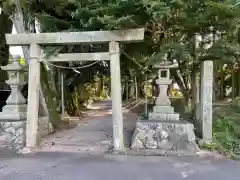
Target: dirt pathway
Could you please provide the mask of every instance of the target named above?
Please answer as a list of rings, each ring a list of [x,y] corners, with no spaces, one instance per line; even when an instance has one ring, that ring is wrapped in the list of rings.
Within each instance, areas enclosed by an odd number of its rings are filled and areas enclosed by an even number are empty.
[[[55,151],[68,152],[73,152],[96,153],[102,153],[106,151],[111,148],[113,143],[112,122],[111,105],[111,101],[101,101],[103,102],[98,102],[93,105],[93,110],[90,111],[88,116],[82,120],[78,120],[78,124],[75,128],[62,131],[56,133],[44,138],[41,143],[41,147],[40,151],[49,152]],[[125,143],[128,147],[131,134],[134,127],[137,115],[125,108],[123,108],[124,124],[124,133]]]

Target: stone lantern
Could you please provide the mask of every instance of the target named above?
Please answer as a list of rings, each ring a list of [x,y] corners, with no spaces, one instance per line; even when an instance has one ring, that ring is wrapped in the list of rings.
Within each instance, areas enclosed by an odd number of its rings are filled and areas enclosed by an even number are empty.
[[[21,92],[21,90],[23,86],[26,82],[24,80],[24,74],[25,70],[21,64],[20,63],[20,56],[14,56],[11,63],[6,66],[2,67],[2,71],[3,70],[7,71],[9,79],[5,82],[11,87],[11,93],[8,98],[6,102],[6,106],[4,106],[2,112],[0,112],[0,123],[5,132],[8,136],[6,141],[12,145],[15,149],[19,149],[23,147],[25,142],[25,130],[27,115],[27,108],[26,101],[24,97]]]
[[[157,98],[154,106],[152,112],[149,113],[147,118],[143,117],[139,117],[136,123],[136,127],[132,137],[131,146],[132,149],[160,149],[159,153],[160,152],[170,153],[178,155],[187,153],[187,154],[191,153],[195,154],[199,150],[195,141],[194,126],[190,123],[185,120],[180,119],[179,113],[174,112],[174,109],[171,105],[171,103],[167,93],[168,87],[172,82],[170,78],[170,68],[178,68],[178,65],[170,62],[165,59],[161,63],[155,66],[158,70],[158,78],[156,82],[159,88],[159,94]]]
[[[152,120],[179,120],[179,114],[174,112],[174,108],[171,105],[171,104],[167,91],[168,91],[168,87],[172,82],[172,80],[170,78],[170,69],[173,68],[177,68],[179,64],[175,64],[170,62],[165,59],[160,64],[156,65],[155,64],[155,68],[158,68],[158,78],[156,81],[157,86],[158,84],[159,90],[159,94],[156,100],[155,105],[153,108],[153,112],[151,113],[149,113],[149,119]]]

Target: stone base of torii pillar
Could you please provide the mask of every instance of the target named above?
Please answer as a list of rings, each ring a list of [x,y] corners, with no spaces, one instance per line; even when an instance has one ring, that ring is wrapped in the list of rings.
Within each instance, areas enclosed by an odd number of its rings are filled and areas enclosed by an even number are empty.
[[[158,76],[157,83],[159,87],[159,95],[157,98],[155,106],[153,107],[153,111],[148,114],[148,118],[141,117],[137,120],[135,131],[132,137],[131,148],[134,149],[157,149],[162,150],[168,152],[179,154],[181,151],[181,155],[185,153],[187,154],[191,153],[195,154],[199,149],[195,141],[194,126],[190,123],[188,121],[180,120],[179,114],[174,112],[174,109],[171,105],[170,99],[167,94],[168,85],[172,82],[170,79],[170,73],[169,69],[178,67],[178,66],[167,61],[163,61],[163,62],[155,67],[159,69],[158,72]]]

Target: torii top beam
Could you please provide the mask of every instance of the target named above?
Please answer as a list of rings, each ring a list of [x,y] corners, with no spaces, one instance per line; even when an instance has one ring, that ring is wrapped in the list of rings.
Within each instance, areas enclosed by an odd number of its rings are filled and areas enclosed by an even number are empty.
[[[75,32],[67,32],[45,33],[38,33],[40,34],[33,33],[11,34],[6,34],[6,38],[7,44],[14,46],[19,46],[33,44],[47,45],[48,44],[72,44],[101,43],[107,43],[112,41],[123,42],[136,42],[143,41],[144,37],[144,28],[141,28],[137,29],[120,30],[108,31],[97,31]]]

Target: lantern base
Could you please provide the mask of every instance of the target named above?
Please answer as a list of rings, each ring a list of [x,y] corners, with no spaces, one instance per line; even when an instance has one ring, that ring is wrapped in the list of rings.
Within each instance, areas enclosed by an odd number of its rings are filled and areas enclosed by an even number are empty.
[[[0,121],[23,121],[27,119],[27,105],[25,104],[17,105],[13,105],[7,104],[9,105],[4,106],[2,110],[2,112],[0,112]]]
[[[156,120],[169,121],[167,120],[172,121],[179,121],[180,117],[179,114],[174,112],[174,108],[172,106],[168,105],[155,105],[153,108],[153,112],[150,112],[148,116],[148,119],[151,120]]]
[[[186,154],[191,153],[198,153],[199,149],[195,141],[194,126],[190,123],[186,121],[165,121],[153,120],[145,119],[140,117],[137,122],[135,130],[132,137],[131,145],[131,149],[154,149],[163,150],[167,152],[185,152]]]

